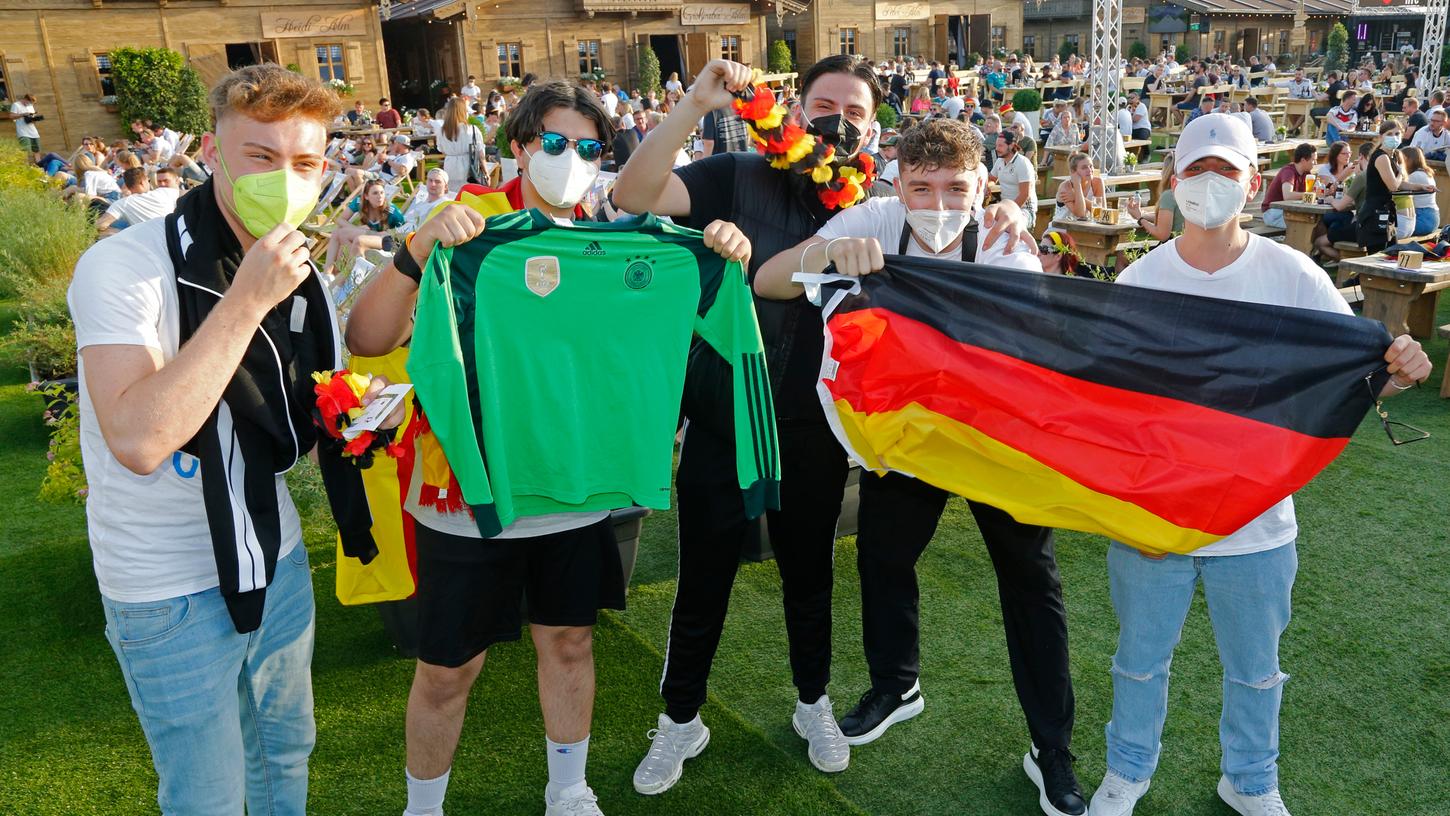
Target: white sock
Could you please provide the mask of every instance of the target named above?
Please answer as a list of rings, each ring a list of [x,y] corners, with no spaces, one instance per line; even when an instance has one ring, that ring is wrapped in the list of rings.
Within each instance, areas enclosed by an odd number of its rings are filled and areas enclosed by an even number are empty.
[[[451,768],[435,779],[421,780],[416,778],[404,768],[407,784],[408,803],[405,816],[441,816]]]
[[[549,779],[546,789],[546,796],[553,802],[564,792],[572,787],[584,784],[588,752],[589,736],[574,744],[560,744],[546,737]]]

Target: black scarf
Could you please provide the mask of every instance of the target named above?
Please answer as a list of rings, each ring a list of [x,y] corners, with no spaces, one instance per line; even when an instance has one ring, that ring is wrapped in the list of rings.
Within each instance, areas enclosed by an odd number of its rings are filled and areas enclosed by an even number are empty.
[[[341,458],[342,443],[315,432],[311,410],[315,401],[312,372],[342,368],[340,339],[331,296],[314,271],[291,296],[267,312],[223,395],[194,438],[182,448],[199,459],[204,500],[223,597],[239,634],[257,630],[262,620],[266,586],[271,582],[282,542],[276,476],[287,471],[319,441],[319,464],[332,512],[338,524],[345,554],[369,562],[377,553],[370,531],[371,519],[359,469]],[[176,274],[181,344],[188,342],[229,287],[243,257],[242,247],[218,207],[212,180],[179,199],[177,210],[166,218],[167,245]],[[300,308],[306,312],[294,322],[293,311]]]

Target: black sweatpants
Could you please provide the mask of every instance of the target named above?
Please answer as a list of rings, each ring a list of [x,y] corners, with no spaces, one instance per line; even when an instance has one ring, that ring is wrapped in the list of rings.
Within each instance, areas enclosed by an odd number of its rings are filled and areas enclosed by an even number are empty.
[[[708,676],[721,636],[738,564],[748,538],[748,525],[736,474],[733,441],[693,423],[687,424],[676,478],[678,518],[679,573],[661,689],[669,717],[679,723],[691,721],[705,701]],[[802,701],[813,702],[824,694],[830,677],[832,566],[836,525],[848,471],[847,457],[827,424],[820,422],[797,425],[782,423],[778,428],[782,475],[780,510],[767,513],[770,541],[781,577],[792,676]]]
[[[996,571],[1010,665],[1016,690],[1033,742],[1039,748],[1067,748],[1070,742],[1075,706],[1068,659],[1067,625],[1051,529],[1022,524],[1000,509],[968,500]],[[919,594],[915,564],[934,534],[950,493],[897,472],[882,476],[866,473],[861,478],[857,546],[862,595],[864,647],[874,689],[904,695],[919,676]]]

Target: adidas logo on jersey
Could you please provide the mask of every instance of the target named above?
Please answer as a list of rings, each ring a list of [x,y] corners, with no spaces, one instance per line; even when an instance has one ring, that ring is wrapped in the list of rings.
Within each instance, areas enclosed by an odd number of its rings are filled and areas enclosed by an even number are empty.
[[[598,241],[591,241],[585,248],[582,253],[584,257],[602,257],[606,255],[605,251],[601,246]]]

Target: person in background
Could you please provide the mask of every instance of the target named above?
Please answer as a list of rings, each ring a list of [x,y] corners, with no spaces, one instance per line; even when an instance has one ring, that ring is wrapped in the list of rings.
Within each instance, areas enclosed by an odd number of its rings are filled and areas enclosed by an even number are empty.
[[[1083,266],[1074,239],[1066,231],[1056,228],[1048,228],[1039,241],[1039,259],[1044,273],[1078,277]]]
[[[134,226],[169,214],[175,210],[180,191],[176,183],[176,172],[167,167],[156,171],[158,184],[155,188],[151,187],[145,170],[139,167],[126,170],[123,179],[126,195],[112,204],[97,221],[96,226],[102,237],[113,235],[125,228]]]
[[[1447,128],[1447,112],[1442,108],[1429,114],[1428,125],[1417,130],[1414,137],[1411,141],[1411,145],[1420,149],[1425,155],[1428,160],[1444,161],[1450,151],[1450,128]]]
[[[1415,222],[1411,235],[1423,235],[1440,232],[1440,215],[1436,198],[1433,176],[1426,162],[1423,152],[1418,148],[1412,146],[1400,148],[1400,157],[1410,183],[1418,186],[1425,191],[1414,194],[1412,198],[1415,211]]]
[[[29,152],[31,161],[38,163],[42,153],[38,130],[35,123],[44,119],[44,115],[36,114],[34,94],[26,93],[11,104],[7,117],[15,122],[17,138],[22,148]]]
[[[705,115],[702,130],[705,156],[710,156],[725,153],[752,152],[754,148],[745,122],[735,111],[733,106],[724,106]]]
[[[1069,159],[1069,175],[1060,184],[1055,197],[1056,204],[1053,216],[1053,221],[1090,220],[1094,200],[1104,199],[1103,179],[1095,174],[1090,157],[1083,153],[1074,153]]]
[[[1299,194],[1305,191],[1305,180],[1311,173],[1317,151],[1313,143],[1303,142],[1296,146],[1291,162],[1280,169],[1264,193],[1261,205],[1261,217],[1265,224],[1276,229],[1285,229],[1285,215],[1283,210],[1271,206],[1274,202],[1299,200]]]
[[[414,139],[419,140],[433,135],[438,124],[432,117],[430,111],[426,108],[418,108],[410,125]]]
[[[372,124],[372,117],[367,111],[362,100],[356,100],[352,110],[347,114],[347,118],[350,124],[354,127],[363,127]]]
[[[1368,253],[1377,253],[1388,245],[1390,232],[1397,224],[1394,196],[1417,192],[1436,192],[1433,185],[1411,183],[1398,158],[1398,149],[1401,144],[1401,126],[1392,119],[1380,125],[1378,138],[1368,163],[1365,198],[1356,214],[1356,224],[1360,244]]]
[[[1002,201],[1012,201],[1031,218],[1035,218],[1037,201],[1035,189],[1036,181],[1036,169],[1027,157],[1022,155],[1017,134],[1010,131],[999,132],[996,147],[996,161],[990,174],[1000,185]]]
[[[84,155],[79,155],[73,163],[76,185],[64,189],[61,193],[62,197],[67,200],[78,198],[95,208],[98,214],[103,213],[110,205],[121,199],[120,188],[113,176],[95,164],[91,159]]]
[[[1135,195],[1123,199],[1124,207],[1137,225],[1155,239],[1161,242],[1169,239],[1172,235],[1181,234],[1184,228],[1184,217],[1177,205],[1171,185],[1174,176],[1175,164],[1173,150],[1164,153],[1158,205],[1151,219],[1142,212],[1140,200]]]
[[[461,98],[449,101],[442,115],[442,123],[436,134],[437,149],[444,155],[443,169],[448,173],[450,192],[455,192],[470,180],[471,159],[476,157],[480,167],[485,159],[485,145],[490,143],[476,125],[468,121],[467,101]]]
[[[377,250],[385,247],[384,237],[387,232],[402,227],[405,221],[403,213],[388,200],[387,189],[383,181],[376,179],[366,181],[360,194],[353,198],[347,209],[337,215],[335,220],[338,225],[329,236],[324,270],[337,274],[341,271],[334,268],[339,250],[346,245],[354,258],[363,257],[368,250]]]
[[[638,148],[640,138],[635,126],[634,115],[630,114],[624,114],[616,119],[616,132],[613,138],[611,151],[616,169],[623,167],[634,150]]]
[[[1314,247],[1324,258],[1336,261],[1342,259],[1342,253],[1333,245],[1338,242],[1357,243],[1356,213],[1363,202],[1366,188],[1369,157],[1376,147],[1371,143],[1362,143],[1359,148],[1358,154],[1350,165],[1352,169],[1346,179],[1334,192],[1329,202],[1332,209],[1321,217],[1321,223],[1314,236]]]
[[[1345,132],[1351,132],[1358,129],[1358,93],[1352,89],[1346,89],[1341,95],[1339,105],[1329,110],[1327,114],[1328,123],[1326,131],[1326,141],[1330,143],[1343,140]]]
[[[1200,97],[1198,106],[1190,112],[1186,121],[1191,122],[1198,118],[1214,113],[1217,106],[1217,101],[1213,95],[1205,94]]]
[[[681,94],[684,92],[684,87],[680,79],[678,72],[671,72],[664,85],[666,91]]]
[[[404,212],[405,227],[415,231],[431,211],[447,198],[448,188],[448,175],[442,168],[434,167],[427,172],[424,185],[417,190]]]
[[[1131,128],[1129,133],[1124,136],[1135,140],[1150,140],[1152,133],[1147,104],[1142,102],[1139,92],[1131,90],[1128,95],[1128,108],[1130,115]]]
[[[1287,674],[1282,671],[1278,648],[1290,621],[1299,532],[1292,497],[1287,497],[1233,534],[1186,555],[1145,553],[1115,541],[1106,556],[1110,594],[1120,630],[1110,674],[1113,690],[1111,717],[1106,727],[1106,773],[1089,806],[1091,816],[1128,816],[1148,790],[1160,756],[1169,698],[1170,665],[1200,583],[1203,589],[1222,667],[1221,757],[1217,796],[1241,816],[1290,816],[1279,789],[1280,713]],[[1232,301],[1321,310],[1349,316],[1353,313],[1326,273],[1302,252],[1244,230],[1237,215],[1258,190],[1257,147],[1249,130],[1233,118],[1211,115],[1188,124],[1178,140],[1178,170],[1173,182],[1187,221],[1184,234],[1153,249],[1122,272],[1115,285],[1132,285]],[[1384,354],[1389,374],[1379,398],[1407,389],[1428,377],[1432,367],[1419,343],[1406,335],[1393,340]],[[1183,497],[1212,502],[1216,496]]]
[[[380,97],[379,104],[379,109],[374,118],[375,123],[382,129],[395,129],[401,127],[402,123],[401,114],[393,108],[389,99]]]
[[[1325,92],[1318,94],[1317,99],[1323,105],[1310,109],[1311,116],[1316,119],[1321,119],[1328,115],[1330,111],[1336,108],[1340,104],[1342,93],[1349,87],[1338,71],[1331,71],[1326,74],[1327,85]]]
[[[1358,127],[1362,129],[1378,125],[1382,115],[1374,90],[1370,89],[1365,92],[1356,107],[1356,111],[1359,123]]]
[[[458,95],[468,99],[473,102],[477,102],[481,94],[481,89],[477,84],[475,75],[469,75],[466,82],[459,90]]]
[[[1410,96],[1403,101],[1401,111],[1404,115],[1404,130],[1405,138],[1409,143],[1413,144],[1415,136],[1420,129],[1428,126],[1429,120],[1426,114],[1421,110],[1418,98]]]
[[[1020,153],[1034,166],[1038,164],[1037,144],[1027,133],[1028,125],[1014,120],[1008,129],[1015,135]]]
[[[1249,96],[1244,101],[1244,109],[1249,116],[1251,131],[1256,141],[1263,143],[1270,143],[1276,141],[1276,130],[1272,119],[1267,112],[1261,109],[1257,97]]]
[[[1349,144],[1345,142],[1336,142],[1331,144],[1325,163],[1317,166],[1313,171],[1316,178],[1316,190],[1321,200],[1333,199],[1343,189],[1343,185],[1356,168]]]

